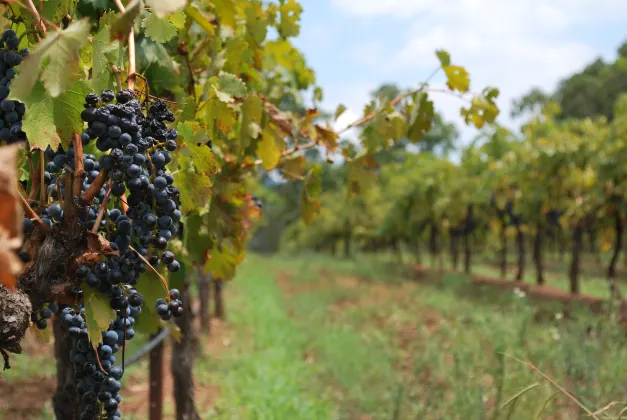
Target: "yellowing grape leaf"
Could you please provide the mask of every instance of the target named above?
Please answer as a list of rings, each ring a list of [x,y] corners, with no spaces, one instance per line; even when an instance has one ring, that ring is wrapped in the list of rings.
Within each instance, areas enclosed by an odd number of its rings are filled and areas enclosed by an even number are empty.
[[[262,15],[263,11],[262,6],[260,2],[251,2],[246,10],[246,29],[253,39],[257,44],[257,45],[261,45],[265,39],[267,34],[267,26],[266,22],[262,19]]]
[[[451,90],[460,92],[465,93],[469,91],[470,81],[469,74],[463,67],[459,66],[448,65],[443,67],[443,69],[447,77],[447,85]]]
[[[104,295],[91,287],[85,287],[83,290],[83,302],[85,309],[85,319],[87,326],[89,338],[93,348],[97,349],[98,345],[102,340],[102,332],[107,330],[111,321],[116,319],[115,311],[111,309],[108,296]]]
[[[336,150],[338,146],[338,141],[339,136],[336,132],[329,128],[323,127],[319,125],[314,125],[317,136],[317,141],[327,148],[330,153]]]
[[[317,199],[321,191],[321,176],[322,168],[316,164],[310,169],[305,177],[301,198],[301,216],[305,224],[309,225],[320,211],[320,203]]]
[[[443,50],[436,50],[436,55],[442,67],[449,66],[451,62],[450,58],[450,54],[447,51]]]
[[[269,171],[275,168],[278,164],[281,157],[281,153],[285,146],[285,142],[272,124],[267,124],[264,128],[261,141],[257,145],[257,156],[261,159],[264,170]]]
[[[219,278],[223,280],[229,280],[234,277],[236,268],[243,259],[245,255],[244,251],[237,248],[231,241],[227,239],[218,244],[214,245],[210,252],[204,267],[206,272],[212,274],[214,278]]]
[[[300,15],[303,10],[301,5],[295,0],[289,0],[282,2],[279,8],[280,16],[280,22],[277,28],[280,34],[284,37],[291,37],[298,36],[300,29],[299,21],[300,19]]]
[[[304,155],[299,155],[286,158],[281,161],[279,168],[283,175],[288,179],[298,179],[302,176],[305,171],[306,159]]]
[[[206,144],[208,140],[207,130],[199,126],[196,122],[190,121],[177,124],[177,130],[184,143],[185,147],[189,152],[193,159],[193,163],[200,173],[207,175],[216,173],[217,169],[217,164],[215,156],[211,150]],[[182,154],[186,154],[186,150],[182,150]]]
[[[215,16],[207,14],[204,10],[203,12],[196,3],[192,3],[185,8],[185,13],[195,22],[199,25],[206,31],[208,35],[213,35],[215,31],[215,25],[217,25],[216,21]]]
[[[416,143],[424,138],[425,134],[430,131],[433,117],[434,115],[434,104],[428,97],[426,93],[420,93],[416,100],[416,107],[412,113],[413,115],[413,119],[410,123],[408,131],[408,138],[412,143]]]
[[[240,132],[240,143],[243,148],[245,148],[249,146],[251,138],[254,139],[258,138],[260,131],[259,125],[261,121],[262,113],[262,102],[258,95],[249,95],[242,105],[241,114],[242,122]]]
[[[347,108],[345,105],[341,104],[339,104],[336,109],[334,113],[334,121],[338,121],[336,120],[345,112]]]
[[[176,184],[180,191],[181,201],[182,207],[185,212],[202,209],[206,207],[210,202],[211,198],[212,183],[208,175],[195,169],[193,165],[192,160],[189,156],[182,154],[178,160],[180,168],[174,176]]]
[[[82,47],[87,43],[90,30],[90,22],[85,19],[73,22],[66,30],[53,30],[39,43],[35,47],[31,53],[27,56],[19,67],[19,73],[11,83],[11,94],[16,97],[27,97],[38,79],[44,58],[48,58],[48,65],[43,69],[41,78],[44,85],[52,97],[56,97],[67,90],[78,72],[79,58],[79,53]]]

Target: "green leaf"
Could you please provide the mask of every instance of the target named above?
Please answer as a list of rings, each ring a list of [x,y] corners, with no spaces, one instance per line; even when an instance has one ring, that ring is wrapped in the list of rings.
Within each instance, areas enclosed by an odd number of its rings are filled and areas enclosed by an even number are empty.
[[[184,153],[188,150],[192,157],[194,166],[202,173],[207,175],[214,174],[217,170],[217,165],[215,156],[211,150],[206,144],[208,140],[208,135],[206,130],[194,122],[187,121],[177,125],[177,130],[186,148],[181,152]]]
[[[186,0],[146,0],[146,4],[157,16],[162,17],[169,13],[174,12],[183,8],[186,4]]]
[[[178,29],[183,29],[185,26],[186,21],[186,17],[185,13],[181,10],[178,10],[168,15],[168,20]]]
[[[202,10],[194,3],[193,3],[188,6],[185,9],[186,14],[195,22],[199,25],[206,31],[208,35],[212,35],[215,31],[215,27],[213,23],[215,19],[208,15]]]
[[[182,207],[184,212],[188,212],[194,210],[204,209],[209,204],[211,199],[212,185],[210,178],[206,173],[199,172],[195,169],[191,158],[186,155],[181,155],[178,160],[180,168],[175,175],[175,182],[180,193]]]
[[[194,97],[188,96],[185,101],[184,105],[179,111],[176,116],[176,122],[192,121],[195,120],[197,109],[196,103]]]
[[[40,42],[24,60],[19,67],[19,73],[11,85],[12,94],[16,97],[24,97],[28,96],[38,77],[44,58],[48,58],[49,62],[43,71],[41,79],[52,97],[57,97],[70,86],[78,69],[79,59],[79,50],[87,43],[90,30],[89,20],[81,20],[75,22],[63,31],[57,30],[51,31],[44,40]]]
[[[426,133],[430,131],[434,114],[434,105],[426,93],[421,93],[416,99],[416,107],[412,113],[413,115],[413,119],[410,124],[408,131],[408,136],[409,140],[415,143],[423,139]]]
[[[175,26],[166,18],[158,18],[154,13],[149,13],[142,22],[142,26],[145,30],[145,35],[157,42],[163,43],[167,42],[175,36],[177,32]]]
[[[303,221],[307,224],[311,223],[319,212],[321,207],[319,202],[317,199],[321,191],[321,177],[322,169],[319,165],[315,165],[310,169],[305,177],[301,200],[301,214]]]
[[[84,96],[91,91],[89,81],[79,80],[68,90],[57,98],[53,98],[45,89],[41,81],[37,81],[27,97],[17,97],[12,90],[10,98],[25,103],[26,111],[22,125],[22,129],[28,137],[31,149],[45,149],[49,145],[54,149],[61,145],[67,148],[72,138],[72,133],[82,131],[83,125],[80,115],[83,109]]]
[[[111,39],[121,40],[127,37],[130,32],[131,28],[133,27],[135,18],[138,16],[141,10],[141,4],[139,0],[132,0],[127,6],[125,12],[120,15],[111,26],[110,31]]]
[[[110,30],[109,26],[101,26],[102,29],[94,36],[92,43],[93,48],[92,61],[92,83],[94,91],[99,92],[106,89],[110,89],[113,87],[115,78],[111,65],[117,65],[119,60],[120,46],[119,41],[110,41]]]
[[[249,6],[246,10],[246,31],[250,34],[257,45],[261,45],[264,41],[267,35],[267,24],[262,18],[262,14],[263,12],[260,3],[251,2]]]
[[[96,290],[90,287],[84,288],[83,302],[85,310],[85,318],[90,342],[93,348],[97,349],[98,345],[102,340],[102,332],[107,330],[111,321],[116,319],[115,311],[111,308],[107,295],[100,293]]]
[[[228,103],[234,102],[234,97],[241,98],[246,96],[247,90],[246,86],[243,81],[233,74],[221,72],[218,77],[217,81],[218,87],[214,86],[214,89],[218,98],[223,102]]]
[[[183,28],[185,24],[185,14],[181,11],[179,11],[162,18],[153,13],[149,13],[142,22],[142,27],[145,28],[145,35],[157,42],[163,43],[167,42],[177,35],[177,29]]]
[[[164,287],[160,278],[149,267],[146,272],[139,277],[138,283],[135,287],[138,292],[142,295],[146,303],[143,307],[142,312],[138,318],[134,327],[135,331],[147,334],[154,334],[159,330],[161,325],[160,318],[156,311],[155,303],[158,298],[167,298],[168,290]]]
[[[264,128],[261,141],[257,145],[257,156],[261,159],[264,170],[269,171],[275,168],[278,164],[280,160],[282,151],[285,145],[285,143],[277,130],[272,124],[267,124]]]
[[[185,218],[185,247],[192,262],[204,262],[206,258],[207,252],[211,247],[213,242],[211,236],[206,228],[207,222],[197,211],[193,211]]]
[[[436,50],[436,55],[439,60],[442,67],[449,66],[450,64],[450,55],[447,51],[443,50]]]
[[[347,108],[345,105],[341,104],[339,104],[336,109],[334,115],[334,121],[338,121],[336,120],[345,112]]]
[[[93,91],[89,81],[85,80],[78,80],[64,93],[57,98],[52,99],[53,103],[53,108],[54,122],[58,133],[64,146],[68,146],[74,132],[79,132],[83,131],[84,123],[81,118],[81,113],[84,109],[85,95]]]

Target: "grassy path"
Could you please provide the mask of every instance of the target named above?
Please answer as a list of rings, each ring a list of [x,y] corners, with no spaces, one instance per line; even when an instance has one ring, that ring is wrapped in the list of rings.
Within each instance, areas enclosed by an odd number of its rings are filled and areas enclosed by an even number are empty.
[[[377,263],[366,260],[340,261],[317,257],[296,260],[264,259],[253,256],[245,264],[236,280],[228,289],[229,322],[237,333],[229,356],[212,375],[223,388],[216,418],[275,419],[283,418],[368,420],[381,419],[517,419],[542,418],[563,419],[580,418],[580,409],[527,367],[507,358],[505,354],[532,361],[556,381],[569,389],[588,407],[598,408],[621,398],[627,391],[627,349],[625,339],[612,324],[580,312],[574,312],[574,320],[561,319],[561,305],[530,303],[513,295],[470,284],[462,276],[445,276],[437,285],[409,282]],[[506,402],[519,393],[519,397],[503,407]]]
[[[216,403],[216,419],[249,419],[262,420],[285,419],[313,420],[333,418],[333,405],[308,385],[315,380],[316,368],[304,356],[307,343],[307,334],[291,321],[285,309],[285,303],[274,278],[279,268],[270,262],[264,262],[258,257],[253,256],[242,267],[235,282],[229,284],[227,303],[228,322],[234,331],[233,346],[220,364],[214,366],[213,381],[221,386],[221,397]],[[198,366],[200,372],[204,367]]]

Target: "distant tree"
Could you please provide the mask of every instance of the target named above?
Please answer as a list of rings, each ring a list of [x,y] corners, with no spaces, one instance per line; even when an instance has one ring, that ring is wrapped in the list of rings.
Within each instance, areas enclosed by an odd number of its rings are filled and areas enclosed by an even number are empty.
[[[614,116],[614,104],[621,94],[627,92],[627,41],[618,48],[618,57],[613,63],[606,63],[601,58],[597,58],[582,70],[560,81],[553,94],[547,94],[538,88],[534,88],[528,93],[513,101],[512,117],[517,117],[528,111],[533,111],[550,99],[560,104],[561,110],[558,119],[595,117],[604,116],[611,121]]]

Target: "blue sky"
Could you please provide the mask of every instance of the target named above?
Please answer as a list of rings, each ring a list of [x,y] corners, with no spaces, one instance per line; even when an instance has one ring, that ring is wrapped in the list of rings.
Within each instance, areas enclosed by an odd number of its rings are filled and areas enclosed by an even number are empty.
[[[438,64],[433,51],[443,48],[451,52],[453,63],[465,66],[471,75],[471,90],[479,91],[489,84],[500,89],[499,105],[502,110],[501,122],[513,128],[518,124],[509,118],[509,103],[535,86],[551,90],[561,78],[578,70],[597,56],[613,59],[618,46],[627,39],[627,0],[300,0],[303,7],[301,35],[294,41],[316,72],[318,83],[325,91],[323,107],[332,111],[339,102],[344,103],[349,109],[336,125],[339,129],[358,117],[370,91],[383,82],[394,82],[404,87],[416,86],[428,76]],[[438,109],[459,127],[462,134],[460,141],[466,145],[477,132],[474,128],[463,128],[463,122],[459,117],[459,107],[464,104],[456,98],[438,93],[434,98]],[[443,76],[433,80],[433,86],[444,86]]]

